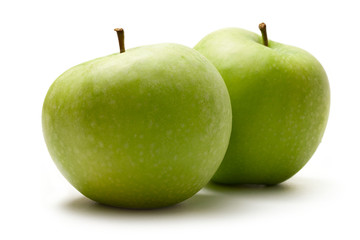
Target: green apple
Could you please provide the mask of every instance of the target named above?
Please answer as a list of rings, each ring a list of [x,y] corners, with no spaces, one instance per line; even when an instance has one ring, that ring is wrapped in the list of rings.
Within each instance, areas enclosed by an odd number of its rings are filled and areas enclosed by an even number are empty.
[[[51,86],[44,101],[42,115],[43,134],[50,154],[59,170],[72,185],[85,196],[103,204],[128,208],[158,208],[178,203],[192,196],[208,183],[218,168],[225,154],[231,134],[232,115],[230,98],[225,83],[217,70],[208,60],[195,50],[181,45],[168,43],[146,46],[125,50],[122,43],[122,53],[117,53],[80,64],[66,71]]]
[[[220,72],[228,88],[231,100],[233,116],[233,126],[229,146],[223,162],[213,178],[215,182],[227,184],[256,184],[273,185],[287,180],[300,170],[308,161],[318,147],[324,133],[328,118],[330,102],[330,92],[327,76],[322,66],[312,55],[301,49],[267,40],[265,23],[259,25],[263,36],[242,29],[234,28],[221,29],[206,36],[194,47],[212,62]]]

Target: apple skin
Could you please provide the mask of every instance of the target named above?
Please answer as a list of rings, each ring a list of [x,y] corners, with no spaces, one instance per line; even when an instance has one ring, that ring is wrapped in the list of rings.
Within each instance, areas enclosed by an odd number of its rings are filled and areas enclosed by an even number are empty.
[[[232,116],[230,98],[225,84],[220,74],[208,60],[195,50],[178,44],[159,44],[130,49],[123,53],[119,53],[96,59],[76,66],[63,73],[51,86],[44,101],[42,115],[43,134],[49,151],[57,167],[69,182],[86,197],[104,204],[127,208],[154,208],[163,207],[178,203],[192,196],[208,183],[223,159],[230,139]]]
[[[290,178],[296,173],[308,162],[320,143],[325,130],[329,114],[330,100],[330,91],[327,76],[322,66],[314,57],[304,50],[272,41],[269,41],[269,47],[263,45],[261,36],[245,30],[236,28],[225,28],[212,33],[203,38],[194,48],[201,53],[213,63],[221,74],[228,88],[231,100],[233,116],[233,127],[228,150],[222,163],[212,180],[219,183],[228,184],[253,184],[272,185],[280,183]]]

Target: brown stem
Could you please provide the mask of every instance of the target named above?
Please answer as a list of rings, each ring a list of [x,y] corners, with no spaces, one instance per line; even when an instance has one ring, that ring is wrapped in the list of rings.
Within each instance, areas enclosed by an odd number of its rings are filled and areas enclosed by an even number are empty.
[[[113,30],[117,32],[117,33],[119,44],[120,49],[120,53],[121,53],[125,52],[124,37],[124,30],[121,28],[116,28]]]
[[[266,24],[264,23],[260,23],[259,26],[260,32],[261,30],[263,40],[263,44],[266,46],[268,46],[268,41],[266,28]]]

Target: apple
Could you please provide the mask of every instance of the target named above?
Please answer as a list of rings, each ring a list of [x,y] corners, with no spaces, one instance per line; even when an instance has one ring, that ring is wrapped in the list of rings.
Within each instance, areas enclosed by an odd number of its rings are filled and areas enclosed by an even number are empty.
[[[194,47],[213,63],[222,75],[230,94],[233,116],[233,126],[229,146],[223,162],[213,178],[214,182],[226,184],[253,184],[272,185],[280,183],[290,178],[304,166],[314,153],[322,139],[328,119],[330,102],[330,92],[327,76],[321,64],[309,53],[301,49],[268,40],[266,32],[266,26],[263,22],[259,27],[263,36],[238,28],[228,28],[219,30],[209,34]]]
[[[220,164],[225,154],[230,137],[232,120],[231,102],[225,83],[217,70],[208,60],[195,50],[178,44],[169,43],[146,46],[125,50],[122,29],[114,29],[118,32],[121,52],[89,61],[71,68],[57,78],[48,91],[43,105],[42,116],[43,133],[50,154],[57,167],[69,182],[86,197],[103,204],[127,208],[154,208],[163,207],[178,203],[192,196],[208,183]]]

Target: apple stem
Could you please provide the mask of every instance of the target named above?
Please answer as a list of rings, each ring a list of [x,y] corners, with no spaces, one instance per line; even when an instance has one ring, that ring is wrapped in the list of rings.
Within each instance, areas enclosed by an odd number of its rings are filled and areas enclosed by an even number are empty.
[[[266,46],[268,46],[268,41],[266,28],[266,24],[264,23],[260,23],[259,26],[260,32],[261,30],[263,40],[263,44]]]
[[[124,35],[124,30],[121,28],[116,28],[113,30],[117,32],[117,33],[120,50],[120,54],[121,53],[125,52]]]

